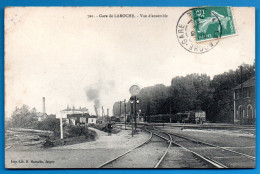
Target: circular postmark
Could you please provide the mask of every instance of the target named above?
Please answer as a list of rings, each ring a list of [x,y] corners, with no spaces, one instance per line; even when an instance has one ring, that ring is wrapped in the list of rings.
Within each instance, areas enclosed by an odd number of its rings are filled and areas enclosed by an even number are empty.
[[[178,41],[182,47],[188,51],[193,53],[200,54],[207,52],[214,48],[219,42],[221,37],[222,29],[221,23],[217,15],[205,8],[193,8],[184,12],[180,17],[177,23],[176,28],[176,34]],[[203,14],[204,13],[210,13],[212,17],[210,17],[206,18]],[[202,32],[198,30],[202,28],[203,28],[203,31],[210,31],[208,32]],[[211,23],[218,24],[210,26]],[[192,12],[196,14],[196,16],[193,16]],[[195,38],[200,38],[201,40],[199,41]],[[210,30],[207,29],[211,26]]]

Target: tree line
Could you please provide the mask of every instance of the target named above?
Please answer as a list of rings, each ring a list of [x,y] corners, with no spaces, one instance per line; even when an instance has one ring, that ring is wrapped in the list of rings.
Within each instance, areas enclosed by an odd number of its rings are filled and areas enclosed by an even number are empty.
[[[16,107],[12,114],[10,119],[5,121],[5,129],[6,131],[11,128],[22,128],[52,131],[53,135],[43,135],[47,142],[43,143],[43,147],[50,147],[58,145],[71,144],[73,144],[86,141],[87,140],[94,140],[96,136],[97,135],[95,131],[88,129],[88,127],[79,126],[75,125],[71,125],[66,123],[63,123],[63,128],[64,140],[60,140],[60,120],[56,118],[55,119],[55,115],[49,115],[44,119],[42,121],[38,121],[37,112],[38,111],[34,108],[30,109],[30,107],[25,104],[20,107]]]
[[[233,93],[232,89],[238,85],[245,81],[255,76],[255,63],[252,65],[246,64],[242,64],[242,79],[241,76],[240,66],[235,70],[230,70],[221,74],[214,76],[212,80],[210,78],[207,74],[199,74],[195,73],[184,76],[179,76],[172,78],[170,87],[163,84],[157,84],[153,86],[142,88],[140,92],[137,96],[139,103],[137,106],[137,111],[141,110],[140,116],[148,116],[162,114],[175,114],[181,112],[196,110],[201,110],[206,111],[206,120],[214,122],[225,122],[229,123],[233,121]],[[113,106],[113,112],[115,116],[120,115],[120,103],[121,103],[121,114],[125,114],[124,102],[120,102],[115,102]],[[130,103],[129,100],[126,104],[126,113],[130,114]]]

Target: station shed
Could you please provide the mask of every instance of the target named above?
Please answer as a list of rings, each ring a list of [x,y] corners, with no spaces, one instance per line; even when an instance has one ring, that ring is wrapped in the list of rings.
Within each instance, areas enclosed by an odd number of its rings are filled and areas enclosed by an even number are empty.
[[[255,123],[256,110],[255,105],[255,77],[253,77],[239,85],[234,88],[233,89],[234,109],[234,124],[247,125],[254,125]]]

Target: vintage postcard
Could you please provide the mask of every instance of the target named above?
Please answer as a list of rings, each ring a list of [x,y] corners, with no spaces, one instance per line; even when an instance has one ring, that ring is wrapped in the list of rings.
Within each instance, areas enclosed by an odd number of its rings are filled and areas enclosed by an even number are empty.
[[[31,168],[217,168],[255,168],[255,120],[256,116],[255,93],[255,7],[204,6],[202,7],[9,7],[5,9],[5,167],[10,169]]]

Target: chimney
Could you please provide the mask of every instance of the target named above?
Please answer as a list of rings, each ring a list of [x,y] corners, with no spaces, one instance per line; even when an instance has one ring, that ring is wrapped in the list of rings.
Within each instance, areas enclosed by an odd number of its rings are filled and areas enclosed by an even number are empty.
[[[96,114],[97,118],[99,116],[98,113],[97,107],[95,105],[94,107]]]
[[[43,99],[43,105],[42,108],[43,106],[42,111],[44,113],[46,113],[45,106],[45,97],[41,98]]]

